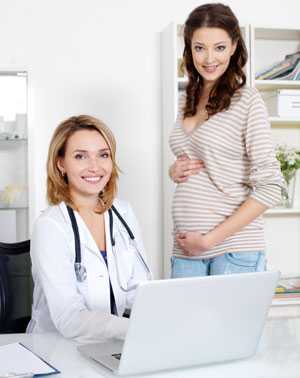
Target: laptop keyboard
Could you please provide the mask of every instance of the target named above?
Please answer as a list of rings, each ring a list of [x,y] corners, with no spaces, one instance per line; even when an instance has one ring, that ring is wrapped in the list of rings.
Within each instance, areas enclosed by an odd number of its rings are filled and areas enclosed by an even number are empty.
[[[121,353],[115,353],[117,354],[112,354],[113,357],[119,360],[121,359]]]

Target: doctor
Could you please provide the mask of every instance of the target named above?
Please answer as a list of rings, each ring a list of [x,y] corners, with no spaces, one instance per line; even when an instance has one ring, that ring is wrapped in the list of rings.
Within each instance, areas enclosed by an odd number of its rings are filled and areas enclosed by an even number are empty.
[[[47,196],[50,207],[40,215],[35,224],[31,241],[32,272],[34,283],[32,318],[26,331],[36,333],[58,331],[65,337],[84,343],[98,342],[112,337],[124,338],[128,327],[128,319],[123,317],[124,310],[132,306],[137,285],[151,276],[145,260],[145,252],[137,221],[129,204],[116,199],[118,172],[115,156],[116,146],[114,137],[109,129],[99,120],[89,116],[82,115],[70,118],[60,124],[55,131],[49,147],[47,167]]]

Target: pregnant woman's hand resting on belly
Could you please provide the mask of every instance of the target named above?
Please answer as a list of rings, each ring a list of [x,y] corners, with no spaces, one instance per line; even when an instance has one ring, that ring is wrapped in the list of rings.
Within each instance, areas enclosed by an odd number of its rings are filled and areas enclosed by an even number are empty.
[[[198,256],[212,248],[214,245],[209,233],[204,235],[197,231],[192,231],[190,232],[180,232],[176,234],[176,240],[179,246],[183,252],[186,256]]]
[[[181,154],[177,159],[170,167],[169,171],[169,175],[172,180],[176,183],[180,183],[185,182],[187,181],[189,176],[196,174],[197,174],[204,168],[204,164],[203,161],[195,159],[190,159],[187,154]]]

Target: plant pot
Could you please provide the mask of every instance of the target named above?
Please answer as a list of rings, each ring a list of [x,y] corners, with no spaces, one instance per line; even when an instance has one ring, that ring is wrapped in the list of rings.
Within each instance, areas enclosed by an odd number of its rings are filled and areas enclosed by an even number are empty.
[[[287,185],[287,192],[282,194],[282,206],[289,208],[292,208],[294,203],[295,192],[296,182],[296,173],[290,180],[288,184]]]

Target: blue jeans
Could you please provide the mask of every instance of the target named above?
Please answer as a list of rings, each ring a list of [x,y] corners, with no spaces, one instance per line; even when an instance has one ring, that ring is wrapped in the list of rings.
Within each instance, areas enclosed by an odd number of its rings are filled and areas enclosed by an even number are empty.
[[[172,256],[171,259],[171,278],[177,278],[212,275],[257,272],[266,270],[266,262],[265,253],[261,252],[244,252],[242,253],[226,253],[216,257],[205,259],[190,259]]]

